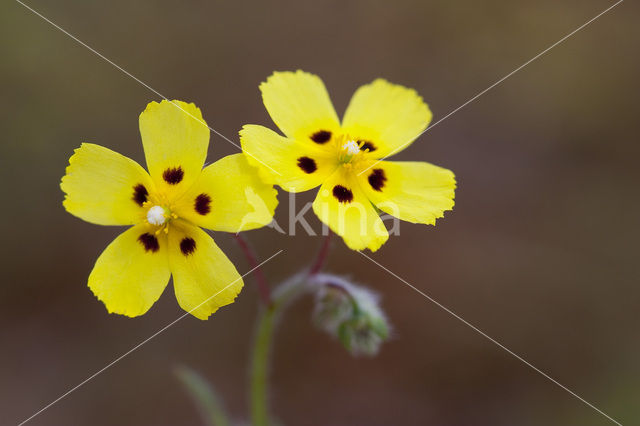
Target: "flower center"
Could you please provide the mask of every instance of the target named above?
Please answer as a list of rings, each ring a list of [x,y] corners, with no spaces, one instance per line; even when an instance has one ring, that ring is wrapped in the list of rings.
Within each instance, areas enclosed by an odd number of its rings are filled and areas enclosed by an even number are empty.
[[[167,216],[163,207],[156,205],[148,209],[147,216],[147,221],[151,224],[158,226],[160,226],[164,224],[167,218]]]
[[[353,157],[360,153],[360,149],[358,143],[353,140],[349,140],[342,144],[340,153],[339,158],[342,163],[349,163]]]
[[[157,229],[155,232],[156,235],[163,231],[164,231],[165,235],[169,230],[169,226],[172,219],[176,219],[179,217],[174,213],[172,213],[171,209],[162,205],[156,204],[152,202],[147,202],[142,206],[148,209],[146,215],[146,222],[157,227]]]
[[[352,140],[350,140],[343,144],[342,149],[351,155],[354,155],[360,152],[360,149],[356,141]]]

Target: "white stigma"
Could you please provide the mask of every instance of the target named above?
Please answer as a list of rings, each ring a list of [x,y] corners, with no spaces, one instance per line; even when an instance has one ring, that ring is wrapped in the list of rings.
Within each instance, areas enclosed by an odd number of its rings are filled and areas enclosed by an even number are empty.
[[[159,226],[164,224],[166,219],[165,214],[165,209],[160,206],[153,206],[148,210],[147,215],[147,221],[151,224]]]
[[[343,144],[342,149],[345,150],[348,155],[352,155],[352,156],[357,154],[361,151],[356,141],[351,140]]]

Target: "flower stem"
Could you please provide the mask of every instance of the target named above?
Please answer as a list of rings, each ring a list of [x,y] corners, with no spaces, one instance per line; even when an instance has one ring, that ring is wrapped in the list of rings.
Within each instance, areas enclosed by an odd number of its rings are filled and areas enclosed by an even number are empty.
[[[254,269],[254,274],[257,284],[260,297],[265,306],[269,306],[271,303],[270,289],[262,270],[259,265],[256,254],[246,239],[240,233],[235,234],[235,238],[244,253],[250,267]]]
[[[253,426],[269,426],[270,418],[267,392],[270,354],[272,341],[277,321],[287,306],[299,296],[309,289],[308,283],[310,279],[319,273],[325,264],[329,253],[331,232],[324,240],[317,256],[308,270],[294,275],[275,288],[272,296],[271,303],[266,305],[260,310],[255,333],[251,363],[251,385],[250,392],[251,420]]]
[[[277,321],[286,306],[306,289],[306,273],[299,273],[291,277],[275,288],[271,305],[265,306],[260,310],[255,334],[251,365],[251,386],[250,390],[251,418],[253,426],[268,426],[270,422],[267,393],[268,381],[268,371],[272,338]]]
[[[322,245],[314,262],[312,266],[309,271],[309,275],[310,277],[316,274],[321,271],[325,264],[327,260],[331,243],[332,232],[328,230],[328,234],[324,237]]]
[[[274,318],[276,314],[275,306],[271,305],[261,310],[253,349],[253,354],[251,362],[251,417],[253,426],[269,426],[269,417],[267,395],[268,367],[269,354],[274,325]]]

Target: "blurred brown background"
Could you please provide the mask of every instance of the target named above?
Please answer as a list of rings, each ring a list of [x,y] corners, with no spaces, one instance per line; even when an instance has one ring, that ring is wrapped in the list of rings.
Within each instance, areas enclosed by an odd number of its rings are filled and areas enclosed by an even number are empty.
[[[640,88],[638,5],[627,1],[430,131],[396,158],[426,160],[453,170],[459,181],[455,208],[434,228],[403,223],[400,236],[389,241],[374,258],[627,426],[640,421],[639,210],[638,92]],[[258,84],[274,70],[304,69],[322,76],[340,115],[356,87],[380,76],[418,90],[439,119],[613,3],[603,0],[473,1],[194,1],[120,1],[102,2],[29,0],[28,4],[169,98],[196,102],[210,126],[235,140],[243,123],[272,124],[259,98]],[[122,229],[99,227],[80,221],[62,210],[59,182],[72,151],[83,141],[101,144],[144,163],[137,118],[147,103],[158,97],[14,1],[0,5],[1,58],[1,239],[3,281],[0,287],[0,424],[17,424],[182,314],[170,287],[146,316],[135,319],[109,315],[85,285],[96,257]],[[611,422],[336,240],[329,264],[331,272],[347,274],[379,291],[394,327],[394,337],[375,359],[353,359],[334,340],[313,329],[309,299],[290,310],[278,332],[272,376],[274,413],[287,425],[605,425]],[[239,300],[205,322],[188,317],[34,419],[32,425],[201,425],[196,409],[173,375],[175,365],[189,365],[213,382],[235,417],[246,418],[247,359],[257,304],[256,284],[249,278]],[[311,259],[321,240],[302,234],[290,237],[265,229],[247,233],[263,259],[282,248],[284,253],[265,266],[274,283]],[[241,272],[249,269],[230,235],[213,235]],[[212,134],[210,161],[237,151],[231,144]],[[286,224],[288,197],[281,192],[278,219]],[[318,229],[318,222],[311,212],[306,217]]]

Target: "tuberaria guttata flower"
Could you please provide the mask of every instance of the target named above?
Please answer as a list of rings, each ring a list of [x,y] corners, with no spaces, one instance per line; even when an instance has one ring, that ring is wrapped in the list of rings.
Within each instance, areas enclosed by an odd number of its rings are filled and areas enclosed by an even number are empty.
[[[299,192],[322,186],[312,206],[316,215],[344,240],[351,249],[362,250],[367,248],[375,252],[388,238],[388,233],[379,216],[377,209],[403,220],[416,223],[432,224],[454,205],[455,178],[451,171],[425,162],[400,162],[379,160],[408,146],[429,125],[432,115],[428,107],[415,91],[380,79],[359,88],[353,96],[341,123],[320,77],[302,71],[292,72],[276,72],[260,85],[264,104],[272,119],[285,136],[259,125],[245,125],[240,133],[242,146],[250,162],[260,168],[262,177],[290,192]]]
[[[140,130],[149,173],[134,161],[99,145],[83,143],[70,159],[61,187],[65,194],[64,207],[72,214],[89,222],[102,225],[133,225],[113,241],[99,257],[89,277],[89,287],[111,312],[134,317],[145,313],[161,295],[172,274],[175,293],[180,306],[198,318],[205,319],[220,307],[233,302],[244,284],[235,267],[201,227],[214,230],[236,232],[263,226],[271,221],[277,202],[275,188],[260,181],[256,170],[247,163],[244,154],[229,155],[203,169],[209,143],[209,129],[196,105],[177,101],[151,102],[140,116]],[[256,199],[262,204],[256,209]]]

